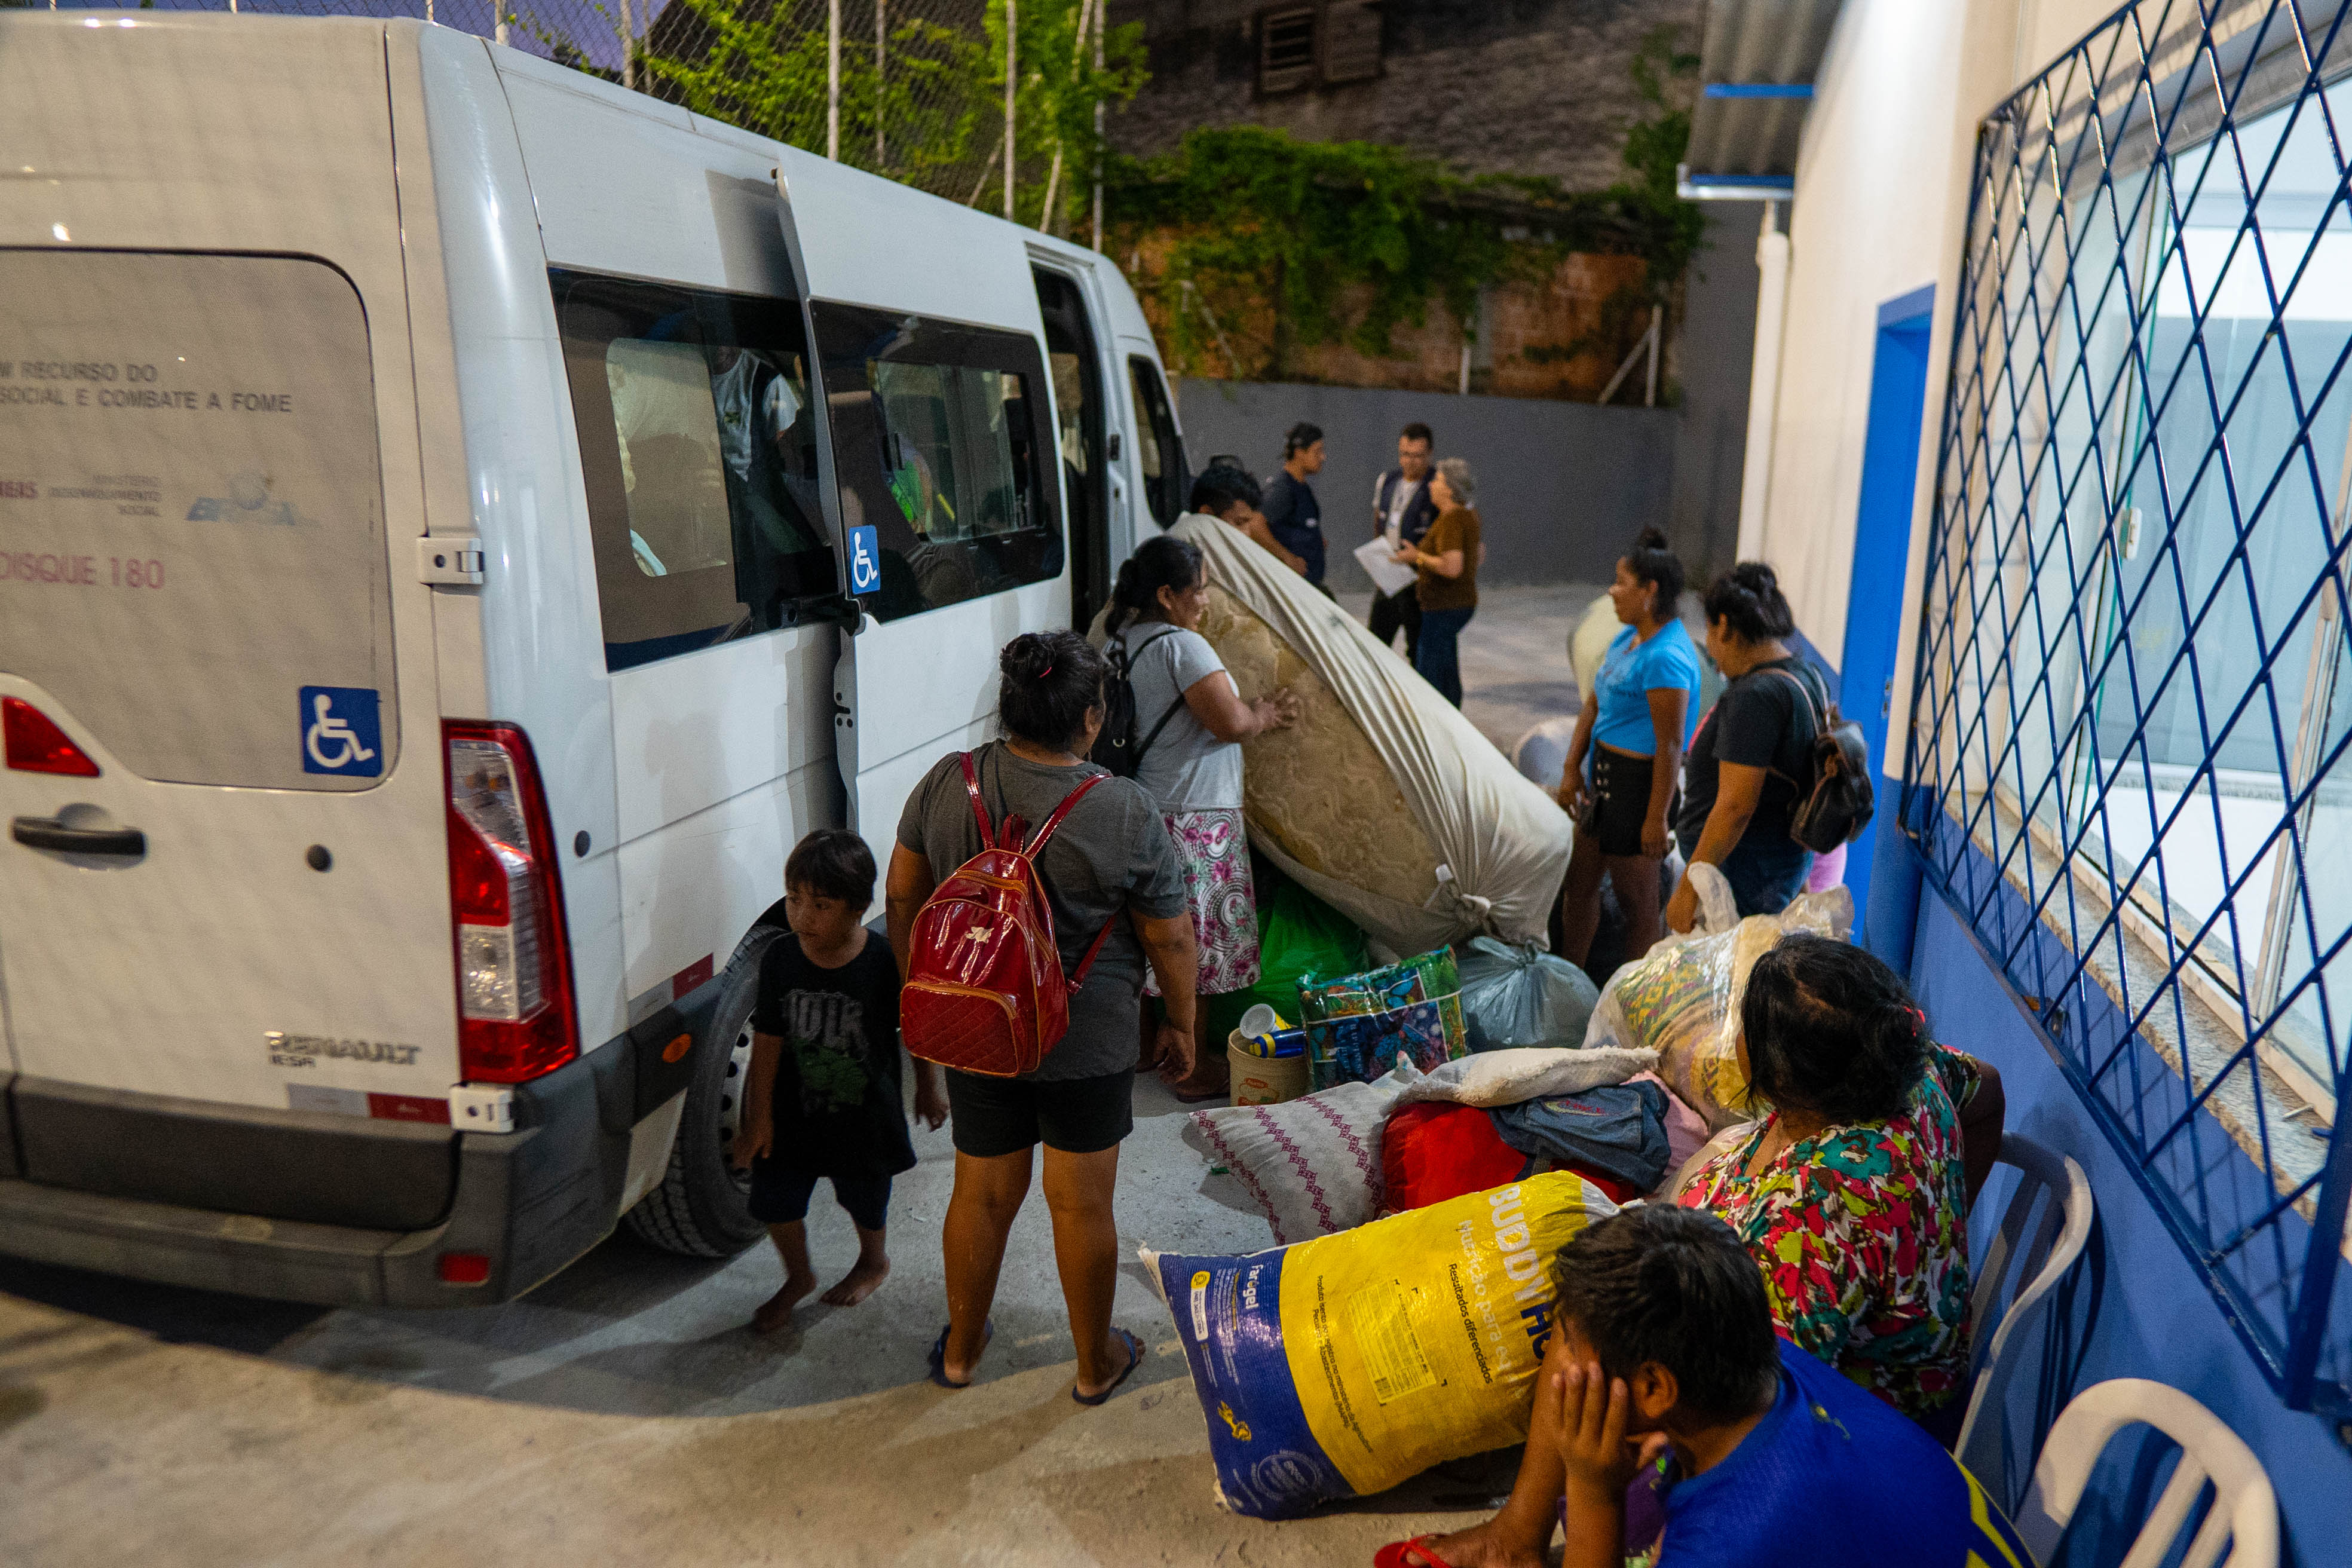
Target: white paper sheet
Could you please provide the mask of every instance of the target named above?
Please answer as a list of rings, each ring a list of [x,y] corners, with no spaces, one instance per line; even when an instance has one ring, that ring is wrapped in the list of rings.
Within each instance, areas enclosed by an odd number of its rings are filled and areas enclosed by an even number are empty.
[[[1376,538],[1358,546],[1353,554],[1381,594],[1392,595],[1416,582],[1418,574],[1414,568],[1396,562],[1392,559],[1392,550],[1384,538]]]

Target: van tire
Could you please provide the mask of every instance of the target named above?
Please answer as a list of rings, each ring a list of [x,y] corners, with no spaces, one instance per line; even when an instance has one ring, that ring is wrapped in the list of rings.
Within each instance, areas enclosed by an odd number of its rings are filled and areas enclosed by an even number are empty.
[[[783,932],[773,926],[754,925],[739,944],[719,983],[722,988],[706,1031],[695,1047],[696,1059],[665,1176],[625,1216],[631,1232],[650,1245],[683,1256],[710,1258],[732,1257],[761,1238],[766,1227],[748,1211],[748,1176],[734,1172],[730,1161],[730,1143],[740,1116],[740,1093],[748,1075],[751,1023],[761,962],[768,947]]]

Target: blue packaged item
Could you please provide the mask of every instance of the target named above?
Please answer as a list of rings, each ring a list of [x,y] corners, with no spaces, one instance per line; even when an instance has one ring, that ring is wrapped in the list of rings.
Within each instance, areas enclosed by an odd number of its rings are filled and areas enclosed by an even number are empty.
[[[1371,1083],[1393,1069],[1400,1059],[1411,1060],[1419,1070],[1427,1072],[1456,1054],[1451,1050],[1444,1007],[1438,1000],[1418,1000],[1381,1012],[1333,1018],[1308,1025],[1307,1031],[1312,1079],[1318,1089],[1350,1081]]]

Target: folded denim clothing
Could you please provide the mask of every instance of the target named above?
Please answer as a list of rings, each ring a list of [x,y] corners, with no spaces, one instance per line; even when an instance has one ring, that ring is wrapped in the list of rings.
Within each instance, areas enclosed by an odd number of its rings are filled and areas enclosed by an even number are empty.
[[[1582,1093],[1545,1097],[1488,1110],[1498,1135],[1507,1144],[1527,1154],[1587,1166],[1629,1183],[1643,1193],[1654,1189],[1666,1173],[1669,1160],[1666,1092],[1656,1082],[1631,1082],[1590,1089]]]

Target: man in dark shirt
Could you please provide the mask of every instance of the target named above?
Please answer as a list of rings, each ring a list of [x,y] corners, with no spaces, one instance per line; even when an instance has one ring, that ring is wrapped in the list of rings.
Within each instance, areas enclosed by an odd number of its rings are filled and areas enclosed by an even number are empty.
[[[1284,547],[1305,562],[1307,581],[1324,589],[1325,542],[1319,521],[1319,502],[1307,480],[1322,469],[1326,459],[1324,432],[1312,423],[1296,424],[1286,435],[1283,469],[1266,482],[1262,510],[1267,525]]]
[[[1405,544],[1417,544],[1438,513],[1427,482],[1433,467],[1433,438],[1429,426],[1417,422],[1405,426],[1398,440],[1398,466],[1379,477],[1372,495],[1375,537],[1383,538],[1392,551]],[[1406,660],[1412,663],[1418,652],[1421,612],[1414,587],[1409,584],[1391,595],[1376,592],[1367,622],[1373,637],[1390,646],[1401,626],[1406,635]]]

